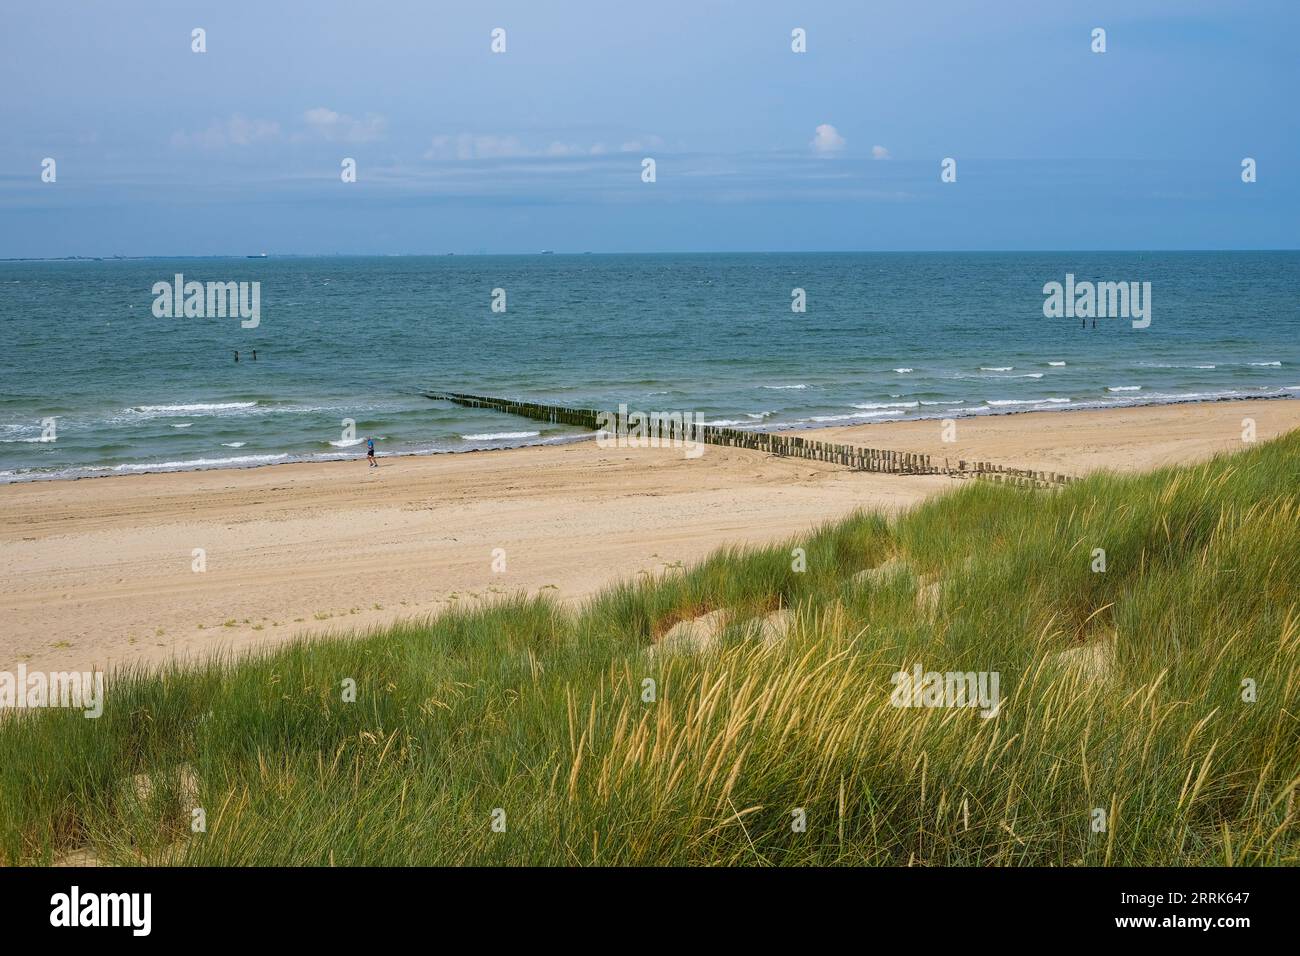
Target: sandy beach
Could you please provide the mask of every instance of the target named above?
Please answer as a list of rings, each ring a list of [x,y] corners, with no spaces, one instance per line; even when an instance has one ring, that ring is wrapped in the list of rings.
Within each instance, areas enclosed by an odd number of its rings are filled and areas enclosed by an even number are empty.
[[[368,628],[509,592],[547,592],[573,601],[617,580],[695,561],[723,543],[761,543],[786,538],[861,506],[896,512],[957,483],[955,479],[852,473],[837,467],[711,446],[696,460],[673,450],[614,450],[586,443],[457,455],[387,458],[374,470],[362,460],[8,485],[0,489],[0,669],[109,667],[260,647],[299,636]],[[1242,447],[1243,418],[1253,418],[1260,441],[1300,426],[1300,401],[1278,400],[1013,415],[957,420],[957,442],[945,443],[939,421],[882,423],[799,433],[865,445],[1079,474],[1097,469],[1136,470],[1200,459]],[[195,549],[203,549],[206,570],[194,571]]]

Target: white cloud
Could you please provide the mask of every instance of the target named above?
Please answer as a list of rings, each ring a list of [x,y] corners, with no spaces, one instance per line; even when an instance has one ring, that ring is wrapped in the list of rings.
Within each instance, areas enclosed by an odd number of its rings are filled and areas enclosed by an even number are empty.
[[[323,107],[318,107],[306,111],[303,115],[303,119],[311,130],[318,135],[330,141],[356,143],[372,141],[383,135],[386,127],[386,121],[382,116],[370,114],[363,120]]]
[[[814,152],[820,155],[831,155],[842,151],[846,145],[845,139],[833,125],[827,124],[821,124],[816,127],[815,134],[810,144]]]
[[[625,152],[642,152],[648,149],[657,149],[663,147],[663,141],[659,136],[651,135],[624,142],[620,147],[620,151]]]
[[[567,158],[604,155],[610,151],[604,142],[595,142],[589,146],[556,140],[543,147],[526,145],[513,135],[478,134],[463,133],[456,135],[440,135],[434,137],[428,150],[423,154],[425,159],[442,160],[466,160],[516,158]],[[645,148],[646,144],[639,141],[623,145],[624,152]],[[647,142],[652,145],[663,142],[657,137],[648,137]]]
[[[227,120],[215,120],[207,129],[195,132],[177,131],[171,136],[171,144],[175,147],[192,147],[204,149],[219,149],[231,146],[247,146],[279,139],[281,134],[280,124],[274,121],[259,119],[248,119],[236,113]]]
[[[481,135],[463,133],[455,136],[440,135],[433,138],[431,145],[424,155],[425,159],[450,159],[465,160],[515,157],[529,155],[516,137],[487,134]]]
[[[198,131],[176,131],[171,138],[172,146],[213,150],[231,147],[243,147],[278,141],[300,142],[312,136],[334,142],[355,143],[367,142],[383,136],[387,121],[381,116],[372,114],[363,119],[358,119],[321,106],[304,112],[301,116],[308,132],[297,131],[286,137],[278,121],[245,117],[238,113],[225,120],[216,120],[205,129]]]
[[[871,152],[873,159],[881,160],[890,158],[889,150],[885,147],[880,145],[873,145]]]

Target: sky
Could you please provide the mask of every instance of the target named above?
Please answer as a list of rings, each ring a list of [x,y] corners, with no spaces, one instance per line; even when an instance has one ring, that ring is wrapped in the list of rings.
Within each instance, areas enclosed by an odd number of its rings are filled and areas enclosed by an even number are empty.
[[[1089,2],[913,0],[778,3],[664,0],[643,4],[580,0],[311,0],[113,0],[42,0],[40,4],[7,3],[0,21],[0,257],[147,255],[362,254],[896,250],[1287,249],[1300,247],[1299,3],[1290,0]],[[943,160],[956,160],[956,180],[940,181]],[[1241,181],[1245,158],[1255,159],[1256,182]],[[355,182],[343,181],[346,159],[356,161]],[[1105,30],[1105,53],[1093,52],[1097,28]],[[492,51],[494,29],[504,31],[504,52]],[[795,29],[806,35],[806,52],[793,51]],[[194,52],[194,29],[203,29],[205,52]],[[645,160],[654,160],[654,182],[643,181]]]

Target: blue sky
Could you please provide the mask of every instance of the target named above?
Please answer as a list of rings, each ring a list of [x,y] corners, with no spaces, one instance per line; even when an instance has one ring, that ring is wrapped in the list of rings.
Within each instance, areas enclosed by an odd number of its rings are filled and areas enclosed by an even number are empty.
[[[47,0],[6,6],[0,39],[0,256],[508,252],[800,250],[1297,248],[1300,227],[1298,2],[926,2],[735,3],[667,0],[641,5],[580,0],[512,2],[222,2]],[[957,159],[957,183],[940,183],[940,161]],[[1241,183],[1242,157],[1258,161],[1258,182]],[[807,30],[807,53],[791,52],[791,30]],[[357,160],[357,182],[339,179],[344,156]],[[506,53],[491,53],[491,30],[506,30]],[[206,30],[207,53],[190,51],[194,27]],[[1091,52],[1093,28],[1106,29],[1106,53]],[[57,182],[40,181],[45,157],[57,161]],[[657,182],[640,181],[645,157],[656,159]]]

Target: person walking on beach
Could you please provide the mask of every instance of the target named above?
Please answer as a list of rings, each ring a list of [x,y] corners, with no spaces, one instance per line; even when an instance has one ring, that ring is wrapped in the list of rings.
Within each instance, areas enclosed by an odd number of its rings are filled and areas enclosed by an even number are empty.
[[[367,436],[366,440],[367,444],[367,458],[370,467],[377,467],[377,461],[375,455],[375,442],[373,436]]]

